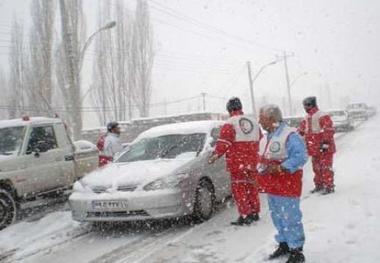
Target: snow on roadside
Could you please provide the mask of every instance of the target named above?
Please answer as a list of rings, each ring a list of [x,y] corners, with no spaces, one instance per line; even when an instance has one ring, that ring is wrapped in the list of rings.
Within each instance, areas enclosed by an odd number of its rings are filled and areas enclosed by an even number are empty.
[[[302,201],[302,209],[304,216],[304,224],[306,237],[305,254],[308,262],[341,263],[356,263],[363,262],[368,263],[377,262],[380,257],[379,245],[380,241],[380,207],[377,202],[380,198],[380,192],[378,188],[380,181],[378,174],[380,170],[380,139],[379,134],[380,124],[376,122],[376,118],[363,124],[355,131],[349,134],[338,145],[338,151],[335,162],[335,174],[336,192],[330,196],[314,195]],[[260,262],[259,258],[270,252],[273,247],[268,247],[266,243],[244,262]],[[273,243],[273,238],[269,237],[268,243]]]
[[[1,231],[0,240],[0,256],[10,251],[14,251],[13,258],[21,258],[26,255],[30,255],[67,241],[79,235],[86,233],[88,230],[77,222],[73,221],[71,217],[71,213],[67,211],[60,212],[51,213],[36,222],[21,222],[13,225]]]
[[[337,154],[335,165],[336,169],[336,194],[308,200],[304,203],[305,224],[308,237],[306,248],[308,258],[313,262],[377,262],[380,257],[379,247],[380,243],[380,207],[377,202],[380,198],[380,192],[378,188],[380,184],[380,178],[377,173],[380,169],[380,139],[379,134],[380,124],[375,120],[379,117],[365,123],[354,132],[345,140],[345,144],[338,149],[342,152]]]

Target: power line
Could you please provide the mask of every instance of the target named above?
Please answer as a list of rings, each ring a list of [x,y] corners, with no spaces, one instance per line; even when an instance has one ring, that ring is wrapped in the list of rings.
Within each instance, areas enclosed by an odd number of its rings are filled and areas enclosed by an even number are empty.
[[[235,41],[244,42],[250,45],[259,47],[265,49],[278,52],[284,50],[277,48],[271,47],[262,44],[242,37],[237,35],[231,34],[214,26],[205,23],[188,16],[174,9],[153,0],[149,0],[153,5],[150,7],[155,10],[168,15],[175,18],[189,23],[196,26],[201,27],[210,32],[221,35],[227,38],[232,39]]]
[[[231,77],[219,91],[219,94],[223,94],[223,98],[226,94],[226,90],[232,89],[235,84],[239,81],[242,76],[243,71],[245,71],[245,66],[241,66],[237,72]]]

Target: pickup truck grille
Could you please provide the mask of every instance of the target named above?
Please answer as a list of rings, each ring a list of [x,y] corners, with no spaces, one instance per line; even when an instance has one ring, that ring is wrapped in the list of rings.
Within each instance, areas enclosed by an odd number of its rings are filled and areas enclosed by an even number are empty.
[[[125,186],[119,186],[117,189],[117,191],[127,192],[131,192],[135,190],[138,187],[135,185],[127,185]],[[110,189],[109,187],[99,186],[95,186],[91,188],[93,192],[98,194],[107,192],[108,189]]]

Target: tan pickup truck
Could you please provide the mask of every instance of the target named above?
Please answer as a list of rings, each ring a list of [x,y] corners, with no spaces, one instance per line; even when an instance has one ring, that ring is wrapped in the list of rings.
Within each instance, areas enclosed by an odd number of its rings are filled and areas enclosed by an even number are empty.
[[[12,223],[15,219],[20,205],[36,199],[52,195],[52,193],[60,193],[67,189],[70,189],[75,181],[98,167],[98,151],[95,145],[86,141],[80,141],[72,143],[68,135],[64,124],[60,119],[54,118],[34,117],[30,118],[7,120],[0,121],[0,230]]]

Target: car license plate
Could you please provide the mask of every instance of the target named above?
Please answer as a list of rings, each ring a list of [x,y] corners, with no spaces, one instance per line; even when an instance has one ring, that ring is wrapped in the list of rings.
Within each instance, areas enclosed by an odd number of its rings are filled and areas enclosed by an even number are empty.
[[[126,209],[127,207],[127,201],[123,200],[124,201],[92,201],[92,205],[93,209]]]

